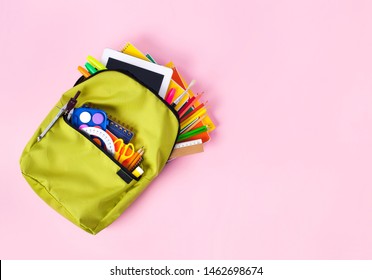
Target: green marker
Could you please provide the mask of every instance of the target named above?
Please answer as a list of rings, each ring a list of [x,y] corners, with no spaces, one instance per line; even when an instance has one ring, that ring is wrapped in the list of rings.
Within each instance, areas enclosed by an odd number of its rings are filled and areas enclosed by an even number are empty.
[[[88,71],[91,75],[97,72],[97,69],[92,66],[88,61],[86,64],[85,62],[85,66]]]
[[[208,127],[209,126],[205,125],[204,126],[197,128],[193,130],[191,130],[183,134],[179,135],[178,139],[177,137],[177,142],[181,141],[194,136],[201,133],[208,131]]]

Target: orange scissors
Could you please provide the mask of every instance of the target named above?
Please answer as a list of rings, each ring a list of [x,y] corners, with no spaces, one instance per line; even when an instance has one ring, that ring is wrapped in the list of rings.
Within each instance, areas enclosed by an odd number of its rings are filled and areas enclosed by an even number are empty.
[[[132,143],[126,144],[124,143],[123,139],[120,139],[120,138],[114,141],[115,150],[115,152],[114,156],[116,160],[118,160],[121,164],[127,159],[133,156],[134,154],[134,147]],[[129,154],[128,152],[129,150]]]

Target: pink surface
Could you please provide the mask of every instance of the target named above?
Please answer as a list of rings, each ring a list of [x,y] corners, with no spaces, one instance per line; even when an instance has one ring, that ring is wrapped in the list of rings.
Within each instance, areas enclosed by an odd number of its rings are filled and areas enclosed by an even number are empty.
[[[372,255],[372,66],[372,4],[366,1],[189,1],[182,3],[175,1],[4,1],[0,1],[1,71],[1,115],[2,119],[0,197],[0,259],[283,259],[370,259]],[[104,47],[120,48],[129,40],[144,51],[148,51],[162,64],[172,59],[188,80],[197,79],[196,90],[204,90],[209,101],[211,115],[218,127],[205,147],[205,153],[177,160],[168,165],[164,171],[132,206],[111,226],[96,236],[89,235],[59,215],[37,197],[21,175],[18,162],[23,147],[51,107],[79,76],[76,66],[83,64],[87,55],[100,56]]]

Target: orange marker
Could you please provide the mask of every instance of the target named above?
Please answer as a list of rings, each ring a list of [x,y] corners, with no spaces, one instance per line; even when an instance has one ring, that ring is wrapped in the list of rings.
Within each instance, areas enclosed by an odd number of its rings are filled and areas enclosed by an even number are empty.
[[[81,74],[83,74],[84,77],[87,78],[90,76],[89,72],[84,68],[80,66],[77,67],[79,68],[77,68]]]

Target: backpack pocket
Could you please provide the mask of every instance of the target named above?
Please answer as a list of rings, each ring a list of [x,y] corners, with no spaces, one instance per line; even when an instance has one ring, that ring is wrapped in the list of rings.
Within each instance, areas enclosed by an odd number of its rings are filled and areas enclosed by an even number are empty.
[[[119,217],[122,213],[146,188],[157,176],[161,172],[173,149],[179,132],[179,120],[175,111],[158,96],[147,89],[132,78],[120,72],[107,70],[96,74],[78,84],[64,93],[57,104],[46,117],[26,146],[21,156],[20,163],[22,173],[35,192],[47,203],[57,211],[75,224],[90,233],[95,234],[106,227]],[[123,166],[110,154],[102,149],[85,134],[74,127],[61,116],[42,139],[38,143],[37,138],[59,111],[58,107],[62,107],[75,95],[77,91],[81,91],[76,108],[89,103],[113,116],[118,120],[126,122],[128,126],[134,129],[134,144],[137,149],[142,146],[146,148],[142,165],[144,172],[139,179]]]
[[[99,223],[115,206],[126,194],[128,190],[137,182],[131,174],[122,168],[109,157],[104,152],[85,136],[66,123],[65,118],[60,118],[48,133],[48,141],[36,142],[22,160],[23,174],[39,185],[37,189],[44,188],[43,195],[44,200],[51,201],[64,210],[65,214],[70,216],[76,224],[93,233]],[[126,183],[122,176],[130,178]]]

